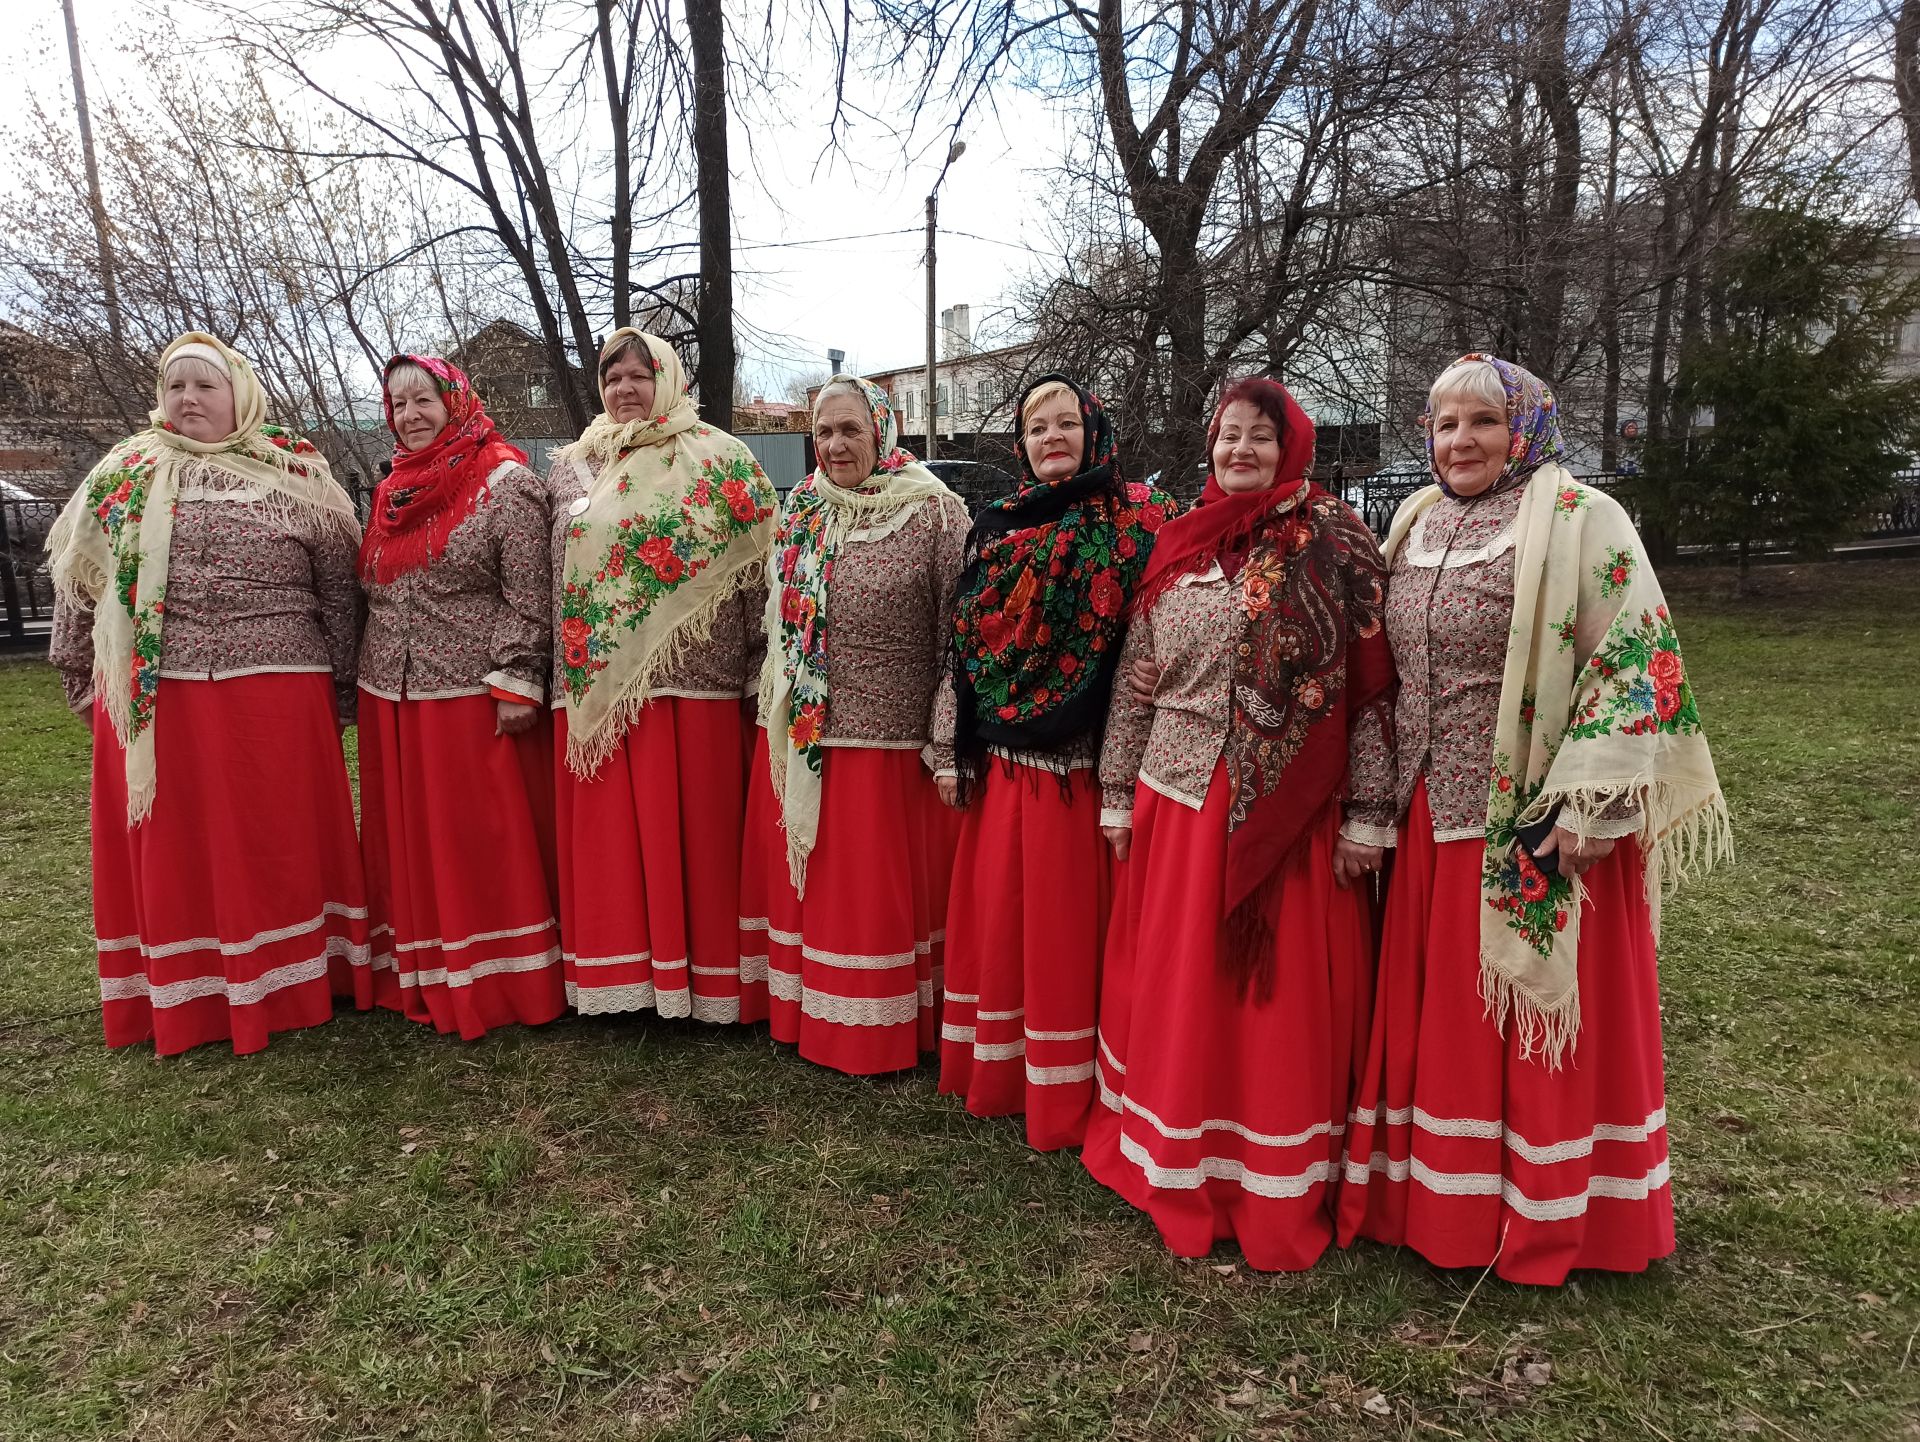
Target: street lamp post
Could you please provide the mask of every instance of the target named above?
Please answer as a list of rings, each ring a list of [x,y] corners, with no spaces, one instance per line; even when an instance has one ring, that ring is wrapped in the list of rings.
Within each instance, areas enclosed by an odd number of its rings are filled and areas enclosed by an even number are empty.
[[[937,192],[947,168],[960,158],[966,149],[965,141],[956,141],[951,147],[945,163],[926,200],[926,409],[927,413],[925,457],[929,461],[937,458],[937,424],[938,420],[937,369],[936,235],[937,231]]]

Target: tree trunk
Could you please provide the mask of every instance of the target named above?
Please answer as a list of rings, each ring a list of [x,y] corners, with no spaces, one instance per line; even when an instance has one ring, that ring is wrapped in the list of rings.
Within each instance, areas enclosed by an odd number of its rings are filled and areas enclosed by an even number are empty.
[[[1894,45],[1896,93],[1908,147],[1912,198],[1920,201],[1920,0],[1903,0],[1895,22]]]
[[[1567,50],[1571,0],[1552,0],[1542,9],[1534,85],[1551,126],[1553,155],[1546,210],[1541,227],[1538,274],[1530,288],[1533,302],[1526,347],[1521,352],[1530,368],[1544,376],[1558,378],[1566,293],[1581,178],[1580,118],[1574,99]]]
[[[611,296],[615,329],[631,325],[630,259],[633,203],[631,171],[632,142],[630,121],[633,27],[627,30],[628,60],[624,70],[618,65],[614,43],[614,0],[597,0],[597,29],[608,100],[613,167],[613,191],[610,224],[611,254]]]
[[[1603,472],[1616,472],[1618,467],[1622,349],[1620,309],[1620,218],[1618,205],[1622,130],[1618,88],[1619,75],[1616,61],[1609,87],[1608,139],[1601,243],[1605,246],[1601,295],[1603,379],[1601,465]]]
[[[720,430],[731,430],[736,354],[734,340],[724,23],[722,0],[685,0],[694,67],[695,110],[693,132],[698,188],[701,268],[698,314],[698,375],[701,419]]]

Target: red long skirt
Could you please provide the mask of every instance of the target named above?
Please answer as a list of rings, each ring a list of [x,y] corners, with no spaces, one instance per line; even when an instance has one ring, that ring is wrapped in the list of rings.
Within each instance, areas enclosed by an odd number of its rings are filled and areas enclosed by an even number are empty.
[[[552,724],[543,713],[532,730],[510,738],[496,735],[496,700],[490,695],[395,702],[362,690],[359,701],[361,829],[373,939],[376,1001],[470,1041],[499,1026],[550,1022],[565,1010],[559,933],[553,894]]]
[[[1111,907],[1111,851],[1099,828],[1100,789],[1093,769],[1075,770],[1063,795],[1059,777],[1043,769],[990,760],[992,771],[962,818],[948,906],[945,990],[939,1090],[963,1096],[968,1110],[979,1117],[1025,1113],[1026,1140],[1038,1150],[1081,1146],[1094,1096],[1093,1075],[1100,957]]]
[[[833,747],[826,752],[818,835],[808,863],[805,900],[794,894],[769,769],[764,727],[754,750],[741,875],[738,946],[746,1015],[768,1018],[774,1039],[796,1045],[805,1059],[850,1074],[877,1074],[910,1068],[935,1047],[946,906],[956,827],[914,750]]]
[[[1518,1056],[1516,1043],[1497,1032],[1478,993],[1480,882],[1483,848],[1478,839],[1436,843],[1423,782],[1401,830],[1387,906],[1372,1035],[1351,1128],[1339,1227],[1343,1246],[1357,1236],[1411,1247],[1437,1266],[1485,1268],[1512,1282],[1558,1285],[1573,1267],[1637,1272],[1674,1248],[1656,959],[1639,850],[1627,841],[1586,874],[1578,966],[1582,1029],[1559,1070]]]
[[[372,993],[368,923],[351,791],[335,721],[332,680],[322,673],[163,681],[155,726],[157,792],[149,817],[130,831],[126,824],[125,756],[103,708],[96,702],[91,802],[94,911],[106,1042],[114,1048],[152,1040],[160,1056],[227,1039],[239,1055],[262,1050],[271,1034],[328,1021],[335,991],[370,1006]]]
[[[1118,890],[1102,980],[1098,1092],[1082,1158],[1092,1176],[1150,1215],[1169,1249],[1181,1256],[1205,1256],[1219,1240],[1236,1240],[1250,1267],[1293,1271],[1311,1266],[1333,1237],[1333,1198],[1357,1058],[1364,1044],[1371,979],[1371,926],[1363,890],[1338,888],[1331,865],[1340,809],[1335,802],[1311,826],[1280,875],[1273,993],[1265,1001],[1241,997],[1219,954],[1230,797],[1222,764],[1198,813],[1139,786],[1130,859],[1118,871]]]
[[[567,766],[565,710],[557,715],[555,757],[561,916],[567,997],[583,1015],[653,1009],[663,1016],[729,1024],[743,1019],[736,925],[744,799],[744,724],[740,701],[660,697],[650,701],[593,778],[584,782]]]

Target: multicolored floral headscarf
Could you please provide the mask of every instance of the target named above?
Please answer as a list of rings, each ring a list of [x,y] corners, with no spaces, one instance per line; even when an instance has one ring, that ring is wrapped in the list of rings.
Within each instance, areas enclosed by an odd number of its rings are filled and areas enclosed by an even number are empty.
[[[408,572],[426,565],[442,554],[453,531],[476,509],[491,477],[503,464],[528,462],[526,454],[501,436],[463,371],[442,358],[405,353],[391,358],[383,371],[383,405],[386,422],[397,438],[391,473],[376,489],[358,566],[364,582],[386,585]],[[434,378],[449,419],[432,442],[417,451],[400,445],[387,386],[396,367],[415,365]]]
[[[861,378],[837,374],[820,390],[819,401],[851,387],[859,391],[873,418],[876,460],[871,475],[859,486],[842,487],[833,482],[823,464],[791,491],[782,508],[774,540],[766,626],[769,648],[761,683],[760,719],[768,727],[771,779],[786,834],[790,876],[797,892],[804,896],[806,865],[817,835],[824,764],[823,736],[827,712],[830,584],[836,558],[854,534],[877,540],[905,525],[928,498],[953,494],[938,477],[898,445],[897,419],[884,390]]]
[[[94,603],[95,691],[125,752],[128,826],[138,825],[151,812],[157,785],[154,732],[164,652],[162,636],[174,513],[183,478],[194,468],[227,472],[248,482],[244,501],[287,523],[331,525],[358,538],[352,502],[312,443],[266,420],[266,394],[246,358],[206,333],[188,332],[171,343],[161,355],[154,408],[146,428],[114,447],[77,490],[47,537],[53,583],[70,603]],[[235,429],[219,442],[193,441],[165,419],[166,370],[175,360],[191,356],[216,365],[232,382]]]
[[[990,745],[1036,753],[1054,750],[1102,727],[1132,590],[1148,565],[1157,532],[1177,507],[1166,493],[1122,481],[1113,427],[1099,398],[1063,375],[1048,374],[1027,387],[1018,404],[1022,433],[1014,447],[1021,478],[1015,491],[984,509],[973,523],[953,619],[951,666],[956,696],[956,746],[964,785],[986,779],[985,750]],[[1052,483],[1036,477],[1024,444],[1025,412],[1032,393],[1049,385],[1065,386],[1079,401],[1085,448],[1081,470]]]
[[[656,387],[651,417],[618,423],[603,411],[578,441],[561,452],[556,464],[577,466],[588,485],[565,530],[558,645],[567,712],[567,764],[580,777],[594,776],[685,648],[708,639],[714,619],[735,596],[760,587],[778,496],[744,442],[700,422],[684,367],[672,345],[653,335],[624,327],[606,339],[602,360],[633,344],[651,361]]]
[[[1511,440],[1507,459],[1500,477],[1484,495],[1511,490],[1532,476],[1543,464],[1563,462],[1565,450],[1558,419],[1556,398],[1548,384],[1522,367],[1486,353],[1465,353],[1452,364],[1485,363],[1497,373],[1504,393]],[[1447,495],[1454,494],[1439,475],[1435,462],[1431,413],[1421,415],[1430,472]]]

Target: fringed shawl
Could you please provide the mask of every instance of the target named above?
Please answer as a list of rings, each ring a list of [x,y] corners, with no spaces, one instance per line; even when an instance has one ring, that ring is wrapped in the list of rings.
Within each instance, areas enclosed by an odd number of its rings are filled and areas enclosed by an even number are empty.
[[[126,755],[127,824],[134,827],[150,814],[157,788],[154,742],[164,652],[163,630],[175,504],[186,476],[197,470],[222,470],[249,482],[237,498],[282,512],[289,527],[316,523],[357,530],[352,502],[312,443],[265,420],[266,395],[246,358],[206,333],[189,332],[177,338],[162,353],[150,426],[115,446],[82,483],[50,532],[46,543],[54,586],[72,604],[94,603],[94,686]],[[218,362],[232,382],[235,412],[234,431],[218,442],[195,441],[172,428],[164,411],[167,366],[182,353]]]
[[[559,452],[559,464],[601,462],[566,529],[558,644],[568,715],[567,765],[578,775],[589,778],[599,769],[646,703],[658,678],[672,670],[686,648],[709,640],[715,618],[737,595],[761,586],[777,500],[775,489],[742,441],[702,424],[689,395],[685,370],[671,346],[656,337],[627,327],[609,336],[602,355],[637,339],[652,359],[656,389],[652,417],[620,424],[603,411],[577,442]]]
[[[872,474],[860,487],[836,486],[823,465],[794,488],[783,505],[774,541],[766,623],[769,646],[761,682],[759,715],[768,729],[771,781],[787,843],[790,878],[797,892],[804,897],[807,861],[817,839],[824,766],[823,738],[828,705],[829,601],[834,560],[850,539],[880,539],[908,523],[926,500],[953,492],[920,462],[898,446],[897,420],[884,391],[864,379],[836,374],[827,385],[850,382],[858,386],[873,418],[876,460]]]
[[[1648,896],[1657,935],[1662,895],[1732,855],[1731,826],[1665,599],[1629,517],[1619,504],[1549,461],[1534,468],[1515,524],[1514,603],[1491,760],[1482,885],[1481,991],[1498,1026],[1511,1020],[1523,1055],[1539,1053],[1551,1068],[1560,1065],[1581,1024],[1576,965],[1583,884],[1538,870],[1516,837],[1516,827],[1542,819],[1559,805],[1561,822],[1581,832],[1617,801],[1637,808]],[[1532,450],[1517,439],[1541,435],[1540,409],[1552,410],[1552,393],[1532,376],[1502,362],[1519,464]],[[1409,498],[1394,519],[1386,549],[1390,557],[1442,491],[1435,484]]]

